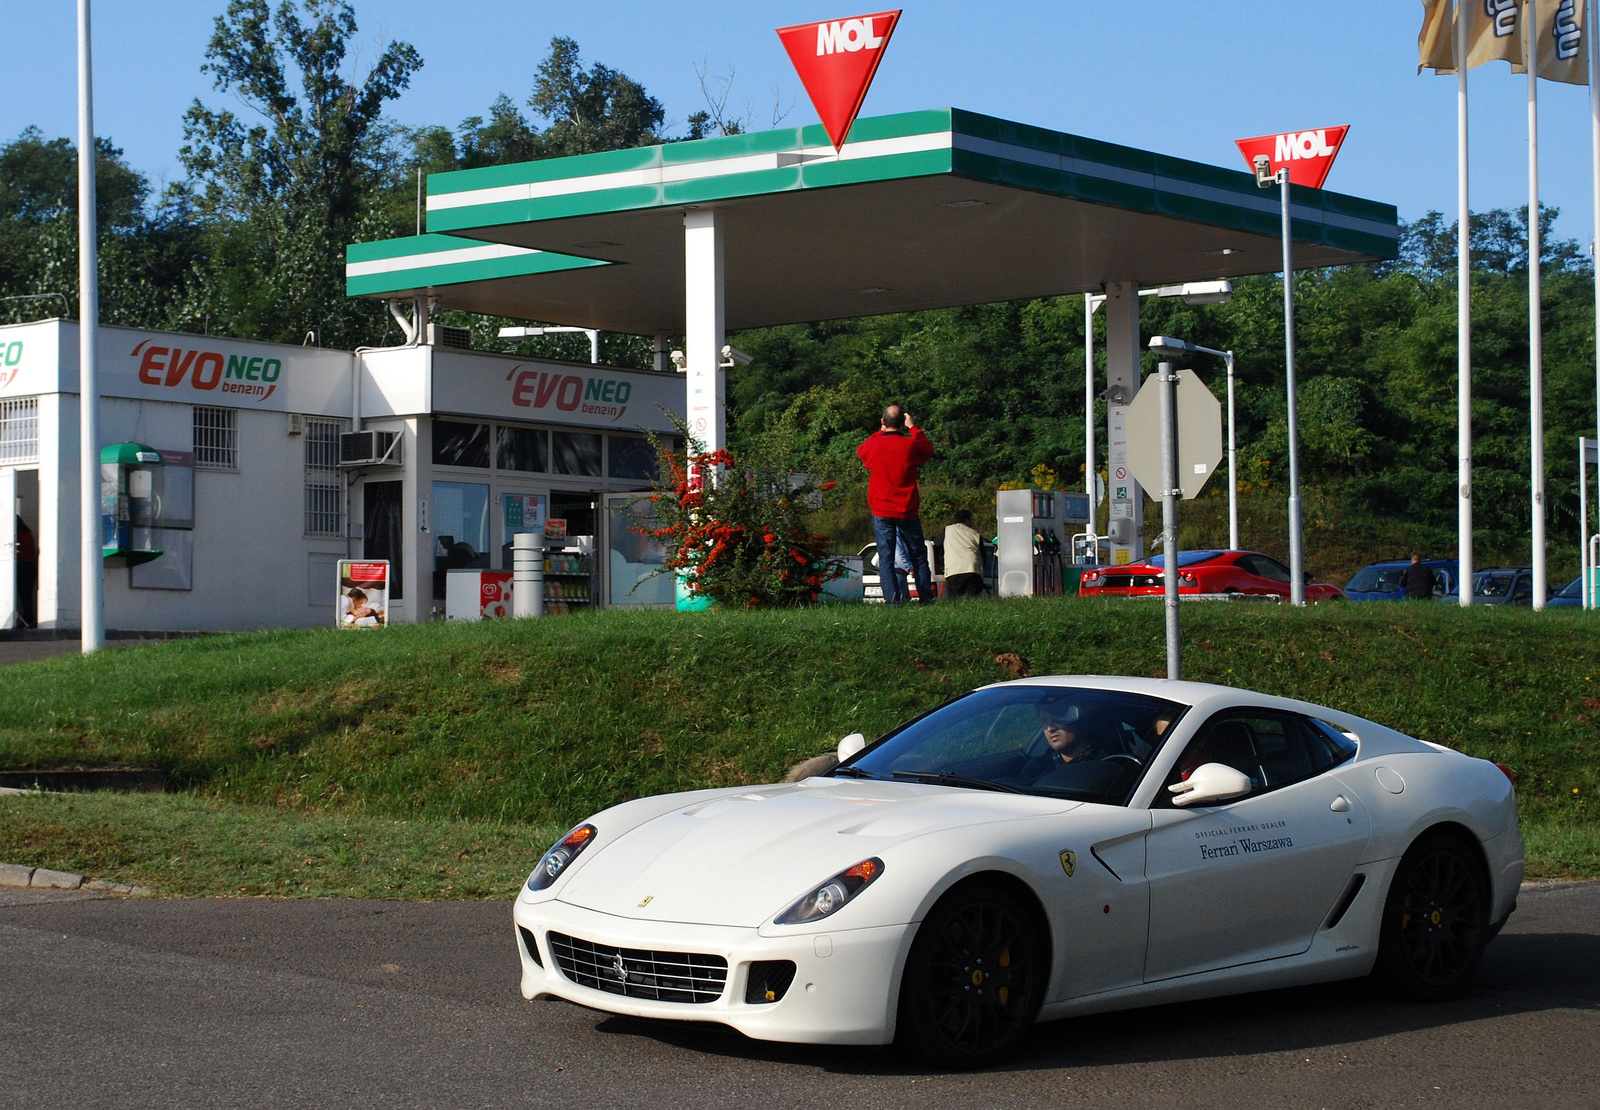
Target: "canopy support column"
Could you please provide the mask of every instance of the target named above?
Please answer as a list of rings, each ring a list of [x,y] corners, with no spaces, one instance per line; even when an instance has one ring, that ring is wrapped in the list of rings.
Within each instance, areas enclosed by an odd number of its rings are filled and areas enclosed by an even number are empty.
[[[1139,294],[1136,282],[1106,283],[1107,416],[1109,533],[1111,563],[1119,565],[1144,558],[1142,490],[1127,467],[1126,412],[1140,388]]]
[[[721,367],[725,325],[724,240],[716,209],[693,209],[685,212],[685,349],[687,388],[686,420],[691,433],[707,453],[725,448],[725,373]]]

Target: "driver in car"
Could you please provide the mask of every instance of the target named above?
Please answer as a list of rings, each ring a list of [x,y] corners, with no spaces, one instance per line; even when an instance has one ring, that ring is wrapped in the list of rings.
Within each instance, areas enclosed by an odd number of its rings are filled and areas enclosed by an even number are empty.
[[[1090,723],[1081,707],[1073,704],[1043,702],[1036,707],[1044,737],[1052,752],[1063,764],[1099,759],[1106,754],[1094,741]]]

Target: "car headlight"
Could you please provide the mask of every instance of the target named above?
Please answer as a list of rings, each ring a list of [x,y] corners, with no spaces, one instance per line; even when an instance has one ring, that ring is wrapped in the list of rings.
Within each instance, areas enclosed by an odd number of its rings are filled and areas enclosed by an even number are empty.
[[[576,827],[547,851],[526,883],[528,891],[538,891],[547,888],[560,876],[571,863],[597,836],[597,829],[591,824],[586,823]]]
[[[787,909],[774,920],[781,925],[806,923],[818,920],[834,913],[874,881],[883,871],[884,865],[881,859],[875,857],[856,864],[825,881]]]

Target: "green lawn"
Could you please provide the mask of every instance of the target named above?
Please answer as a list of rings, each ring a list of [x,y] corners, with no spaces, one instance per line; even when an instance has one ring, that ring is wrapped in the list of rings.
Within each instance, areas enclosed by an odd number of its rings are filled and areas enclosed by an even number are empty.
[[[182,791],[174,797],[0,798],[0,860],[54,866],[183,893],[358,893],[382,897],[475,897],[512,889],[554,833],[607,804],[646,793],[769,780],[853,730],[870,735],[972,686],[1009,677],[993,657],[1015,651],[1035,673],[1161,674],[1165,663],[1159,603],[1058,599],[892,610],[840,605],[793,612],[605,612],[533,622],[424,625],[360,634],[327,630],[210,637],[8,667],[0,704],[0,769],[118,765],[159,766]],[[1532,875],[1600,876],[1600,833],[1587,801],[1600,784],[1595,755],[1600,717],[1600,622],[1579,611],[1513,611],[1391,604],[1290,607],[1204,604],[1185,606],[1185,676],[1327,703],[1515,768]]]

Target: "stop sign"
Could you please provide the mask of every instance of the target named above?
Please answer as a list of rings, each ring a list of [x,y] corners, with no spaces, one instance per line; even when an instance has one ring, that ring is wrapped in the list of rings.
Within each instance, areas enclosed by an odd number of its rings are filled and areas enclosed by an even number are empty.
[[[1191,369],[1178,371],[1176,414],[1178,429],[1178,483],[1184,499],[1193,499],[1197,496],[1223,456],[1223,433],[1220,402]],[[1160,383],[1153,374],[1145,382],[1126,413],[1127,459],[1129,468],[1140,484],[1153,495],[1160,496],[1165,484],[1161,470]]]

